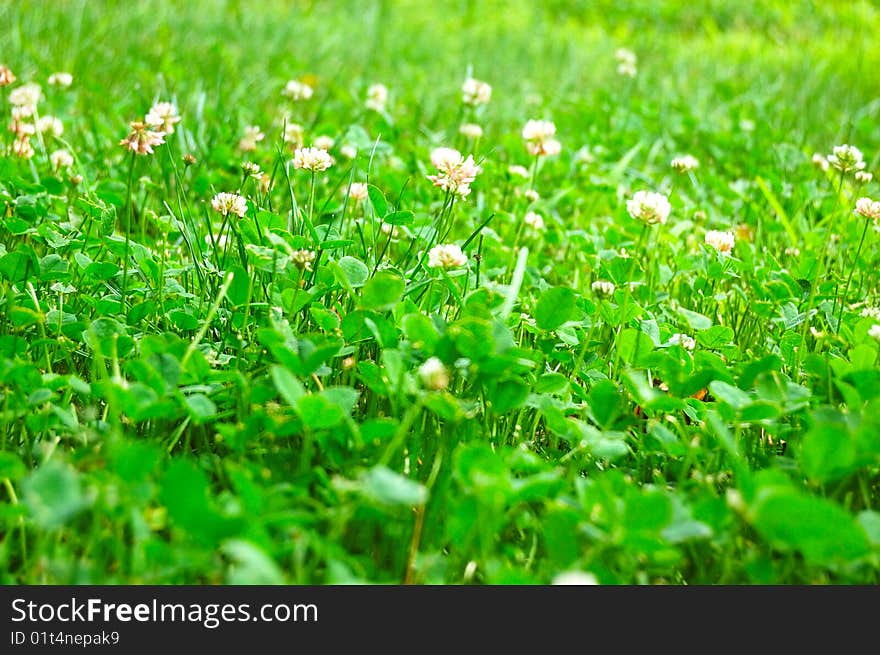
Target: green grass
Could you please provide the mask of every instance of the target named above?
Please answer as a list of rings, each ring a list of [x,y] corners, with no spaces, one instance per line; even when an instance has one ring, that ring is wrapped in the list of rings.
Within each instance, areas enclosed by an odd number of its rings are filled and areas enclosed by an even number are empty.
[[[30,80],[43,85],[39,114],[60,117],[65,133],[32,138],[33,158],[15,158],[10,130],[0,145],[0,583],[550,583],[566,572],[589,573],[603,584],[877,584],[880,577],[880,369],[869,309],[880,307],[877,229],[854,209],[857,197],[878,197],[877,184],[813,166],[811,157],[846,142],[860,147],[870,173],[880,162],[878,10],[868,2],[501,2],[255,3],[205,2],[17,2],[0,6],[0,53],[19,81],[0,90],[0,110],[8,117],[10,91]],[[454,200],[429,182],[432,150],[443,145],[473,155],[481,167],[469,196]],[[135,157],[117,144],[158,100],[175,102],[182,119],[151,156]],[[304,128],[306,145],[322,134],[333,138],[334,166],[313,176],[290,165],[294,149],[280,140],[285,114]],[[666,224],[645,226],[627,213],[627,202],[637,190],[662,191],[673,205]],[[520,134],[528,119],[554,120],[562,152],[534,160]],[[428,266],[426,252],[437,243],[461,245],[469,261],[446,271]],[[247,215],[226,220],[210,206],[218,192],[237,192],[249,199]],[[475,108],[461,103],[461,84],[469,74],[492,85],[491,103]],[[365,89],[375,82],[390,88],[386,113],[364,109]],[[735,233],[732,256],[721,256],[703,242],[709,229]],[[639,56],[635,78],[618,75],[614,52],[624,46]],[[292,103],[280,93],[291,78],[312,84],[313,98]],[[237,149],[246,125],[260,125],[266,137],[251,154]],[[272,180],[267,191],[241,173],[242,161],[257,162]],[[63,147],[76,157],[70,171],[54,171],[48,156]],[[669,161],[686,153],[698,158],[699,169],[678,174]],[[463,122],[479,123],[485,135],[473,142],[457,132]],[[357,201],[347,193],[351,182],[370,182],[370,198]],[[68,89],[45,84],[55,70],[74,74]],[[543,231],[523,223],[528,210],[543,216]],[[380,229],[381,218],[400,224],[394,240]],[[296,266],[301,249],[317,254],[311,267]],[[514,163],[530,170],[528,180],[507,172]],[[431,357],[443,363],[433,376],[423,374]]]

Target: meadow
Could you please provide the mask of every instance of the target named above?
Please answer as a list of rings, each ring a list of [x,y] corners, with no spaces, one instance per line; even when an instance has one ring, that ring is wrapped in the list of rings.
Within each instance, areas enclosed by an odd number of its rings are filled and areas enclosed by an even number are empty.
[[[0,4],[0,557],[0,584],[877,584],[880,580],[880,224],[880,76],[880,10],[871,2],[486,1],[345,3],[144,0],[134,3],[20,0]]]

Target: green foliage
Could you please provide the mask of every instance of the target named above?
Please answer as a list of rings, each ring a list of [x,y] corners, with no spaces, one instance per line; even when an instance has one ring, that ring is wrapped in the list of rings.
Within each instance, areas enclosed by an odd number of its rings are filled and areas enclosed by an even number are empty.
[[[77,472],[68,465],[57,461],[53,461],[45,464],[32,472],[23,482],[23,501],[29,512],[35,525],[48,530],[58,529],[87,507],[88,501],[82,487],[82,482]]]
[[[545,291],[540,297],[535,312],[535,319],[538,326],[546,330],[554,330],[570,319],[575,309],[576,296],[571,289],[564,287],[556,287]]]
[[[402,296],[405,288],[405,282],[402,277],[391,272],[381,271],[371,278],[364,287],[361,297],[361,306],[367,309],[382,310],[392,308]]]

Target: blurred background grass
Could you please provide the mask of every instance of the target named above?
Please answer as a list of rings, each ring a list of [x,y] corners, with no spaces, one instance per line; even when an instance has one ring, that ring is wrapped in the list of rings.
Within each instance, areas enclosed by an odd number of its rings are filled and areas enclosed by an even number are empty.
[[[853,142],[861,147],[873,169],[880,144],[876,121],[880,100],[880,46],[877,41],[880,13],[873,2],[772,1],[768,2],[591,1],[453,0],[446,2],[305,2],[225,0],[116,2],[24,0],[0,5],[3,60],[23,79],[42,79],[55,69],[73,72],[79,92],[76,109],[94,123],[108,122],[114,137],[159,95],[175,97],[182,107],[205,106],[200,115],[224,121],[235,134],[247,123],[266,124],[278,115],[279,93],[286,80],[308,74],[318,78],[317,103],[331,97],[360,107],[366,85],[379,81],[389,85],[398,122],[412,130],[455,129],[460,84],[468,72],[493,84],[495,95],[485,118],[491,129],[516,131],[527,117],[553,117],[567,145],[661,140],[672,149],[707,153],[741,172],[761,166],[761,153],[772,153],[782,142],[803,151],[828,151],[834,143]],[[639,75],[633,82],[617,76],[613,52],[624,45],[639,55]],[[743,119],[754,124],[747,150],[758,154],[739,160],[740,143],[729,136],[740,132]]]

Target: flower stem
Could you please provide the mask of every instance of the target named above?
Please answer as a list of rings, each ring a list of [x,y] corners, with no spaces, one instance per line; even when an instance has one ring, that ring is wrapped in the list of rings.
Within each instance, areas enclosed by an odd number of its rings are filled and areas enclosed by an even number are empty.
[[[816,295],[818,282],[820,276],[828,263],[828,249],[826,240],[826,247],[823,252],[823,254],[816,259],[816,268],[811,282],[810,291],[804,316],[803,326],[801,330],[801,343],[798,349],[796,357],[796,370],[800,367],[803,355],[806,349],[807,337],[809,329],[810,316],[812,311]],[[835,193],[835,200],[833,208],[827,220],[830,220],[837,212],[840,205],[840,194],[842,189],[844,177],[844,173],[841,171]]]
[[[842,318],[843,309],[845,304],[850,286],[861,251],[865,241],[870,221],[864,220],[865,224],[857,250],[848,276],[845,285],[843,293],[839,298],[840,306],[838,310],[836,331],[839,335]]]
[[[311,177],[310,184],[309,207],[308,214],[310,223],[314,226],[314,208],[315,198],[316,176],[316,172],[313,171]]]
[[[614,340],[615,346],[615,352],[612,367],[612,372],[616,373],[620,360],[619,339],[625,326],[626,320],[626,315],[630,297],[632,293],[632,277],[635,271],[636,260],[631,254],[629,259],[631,259],[626,281],[626,287],[624,290],[624,295],[619,314],[620,321],[617,327],[617,332]],[[642,246],[648,233],[649,225],[644,223],[642,229],[636,248],[636,252],[641,252]]]
[[[132,151],[130,162],[127,185],[127,212],[125,232],[125,244],[123,262],[123,273],[121,289],[121,297],[123,306],[126,301],[127,291],[131,227],[133,220],[133,205],[132,194],[133,178],[136,154]]]
[[[810,285],[810,291],[804,315],[803,324],[801,331],[801,342],[797,353],[795,370],[799,368],[803,354],[806,349],[806,342],[809,326],[811,313],[816,295],[817,287],[821,272],[824,267],[824,258],[817,258],[815,264],[816,267]]]
[[[534,190],[535,186],[537,172],[540,156],[536,154],[532,166],[530,177],[529,190]]]
[[[320,243],[317,232],[314,227],[314,209],[316,189],[316,181],[317,173],[312,171],[308,212],[306,216],[306,226],[313,241],[316,248],[320,248]]]

